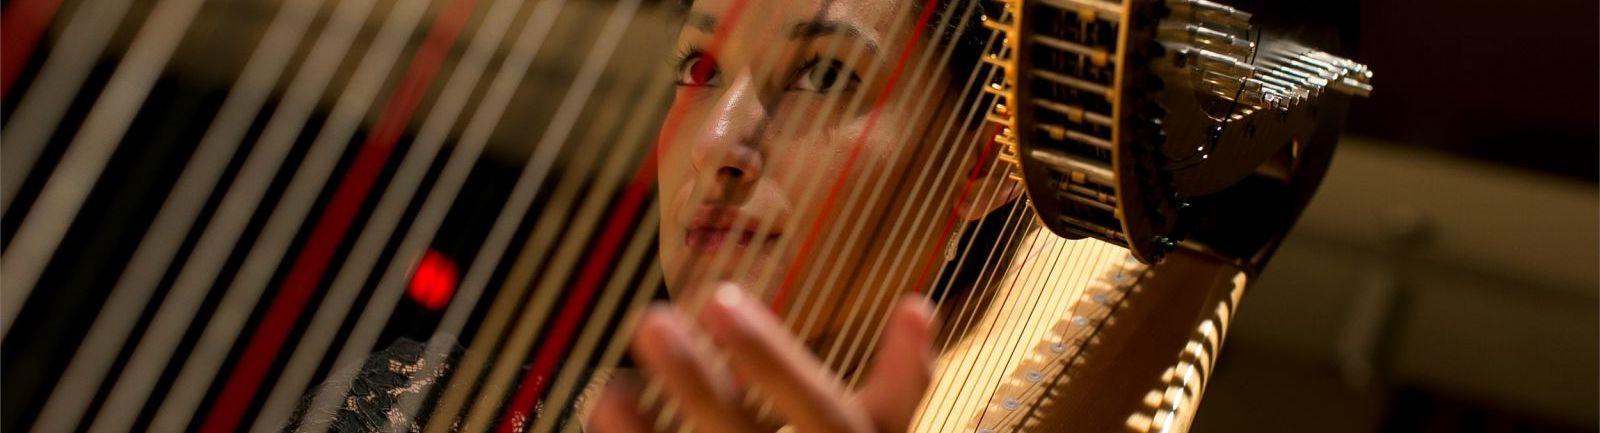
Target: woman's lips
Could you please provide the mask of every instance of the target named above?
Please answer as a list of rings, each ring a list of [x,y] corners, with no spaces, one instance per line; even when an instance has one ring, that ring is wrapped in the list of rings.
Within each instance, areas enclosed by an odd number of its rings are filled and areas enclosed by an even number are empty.
[[[758,235],[754,230],[743,230],[736,232],[726,229],[688,229],[686,237],[686,243],[691,250],[699,252],[713,252],[728,247],[735,247],[741,249],[747,248],[757,241]],[[766,234],[760,237],[763,243],[774,241],[778,236],[774,234]]]
[[[686,245],[694,252],[711,252],[731,247],[743,249],[757,243],[769,243],[775,241],[782,234],[772,230],[760,233],[756,229],[760,226],[758,219],[748,215],[735,208],[714,206],[705,206],[696,210],[691,220],[687,225],[685,239]]]

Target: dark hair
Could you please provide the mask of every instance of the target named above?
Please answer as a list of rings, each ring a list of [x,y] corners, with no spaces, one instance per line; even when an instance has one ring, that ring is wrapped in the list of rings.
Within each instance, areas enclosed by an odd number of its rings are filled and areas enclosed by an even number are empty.
[[[937,40],[945,47],[955,46],[948,67],[949,79],[959,82],[965,79],[980,61],[985,50],[985,46],[992,31],[983,25],[983,20],[987,18],[992,19],[985,7],[986,0],[934,0],[936,11],[930,22],[936,24],[942,21],[948,23],[938,31]],[[929,4],[924,0],[907,0],[915,3],[917,13]],[[974,9],[970,15],[966,14],[968,7]],[[945,14],[950,14],[947,20]]]

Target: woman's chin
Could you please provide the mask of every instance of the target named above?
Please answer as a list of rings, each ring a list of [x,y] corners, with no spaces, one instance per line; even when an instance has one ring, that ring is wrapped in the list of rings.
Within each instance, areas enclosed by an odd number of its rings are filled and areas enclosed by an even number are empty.
[[[781,278],[781,273],[771,272],[769,257],[764,256],[750,257],[729,256],[718,254],[704,254],[686,261],[685,265],[690,268],[681,284],[692,286],[713,286],[724,283],[737,284],[761,299],[768,299],[772,294],[762,286],[775,285],[771,282]]]

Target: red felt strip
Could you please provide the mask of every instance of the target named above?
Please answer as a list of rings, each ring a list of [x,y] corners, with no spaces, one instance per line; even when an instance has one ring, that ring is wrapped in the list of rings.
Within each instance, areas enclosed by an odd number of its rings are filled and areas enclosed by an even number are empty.
[[[961,217],[962,208],[968,198],[972,186],[981,173],[985,171],[992,151],[996,143],[996,135],[991,135],[987,143],[982,150],[977,161],[971,170],[963,185],[954,207],[944,223],[937,238],[941,241],[937,245],[947,245],[953,226]],[[937,257],[944,252],[936,247],[930,254],[921,268],[920,275],[912,290],[920,294],[926,283]]]
[[[0,100],[11,95],[10,90],[35,50],[41,37],[52,21],[63,0],[16,0],[0,11]]]
[[[921,38],[937,6],[936,0],[926,0],[912,36],[908,41],[898,58],[884,89],[878,96],[869,115],[864,129],[858,136],[846,158],[842,173],[830,187],[823,204],[821,215],[808,229],[795,260],[790,265],[771,305],[773,311],[780,311],[815,247],[815,242],[821,229],[832,214],[841,193],[864,147],[866,140],[876,125],[878,117],[892,94],[917,43]]]
[[[672,110],[665,121],[659,135],[662,139],[645,157],[642,165],[630,181],[618,205],[607,218],[606,226],[595,247],[588,256],[576,282],[568,291],[569,295],[562,304],[554,325],[547,336],[536,349],[533,361],[520,383],[511,403],[506,407],[496,431],[500,433],[515,433],[523,430],[538,399],[549,386],[551,377],[575,334],[579,321],[584,318],[588,305],[607,275],[607,271],[618,252],[626,234],[634,228],[638,213],[654,184],[658,167],[658,156],[671,148],[682,122],[682,111]],[[717,29],[705,52],[714,54],[719,51],[731,29],[735,27],[745,11],[747,0],[736,0],[729,5],[724,26]]]

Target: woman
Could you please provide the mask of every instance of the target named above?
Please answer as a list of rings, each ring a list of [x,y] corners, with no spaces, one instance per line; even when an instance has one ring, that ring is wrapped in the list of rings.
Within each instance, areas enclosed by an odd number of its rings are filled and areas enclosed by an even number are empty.
[[[953,353],[935,354],[936,338],[959,330],[936,326],[934,308],[921,296],[902,295],[927,285],[927,261],[950,247],[938,226],[959,202],[961,227],[1015,200],[1018,188],[984,160],[951,170],[924,170],[960,152],[949,152],[985,129],[961,119],[965,86],[986,35],[965,1],[881,0],[811,0],[753,1],[747,10],[729,12],[738,0],[698,0],[690,8],[678,40],[677,95],[662,138],[660,256],[675,305],[652,308],[642,319],[632,346],[634,359],[659,381],[684,420],[703,432],[769,432],[783,424],[804,432],[886,432],[907,430],[918,410],[938,360]],[[657,412],[640,410],[640,379],[620,377],[612,381],[588,417],[590,430],[608,433],[656,431]],[[852,388],[857,356],[878,341],[861,386]],[[931,199],[939,211],[913,213],[909,223],[897,211]],[[933,47],[927,70],[916,67],[930,43]],[[958,132],[946,137],[940,128],[953,119]],[[948,64],[936,63],[946,48],[956,53]],[[930,191],[964,191],[959,200]],[[750,404],[746,389],[770,404]],[[882,329],[881,341],[861,331]],[[903,47],[916,47],[902,60]]]

